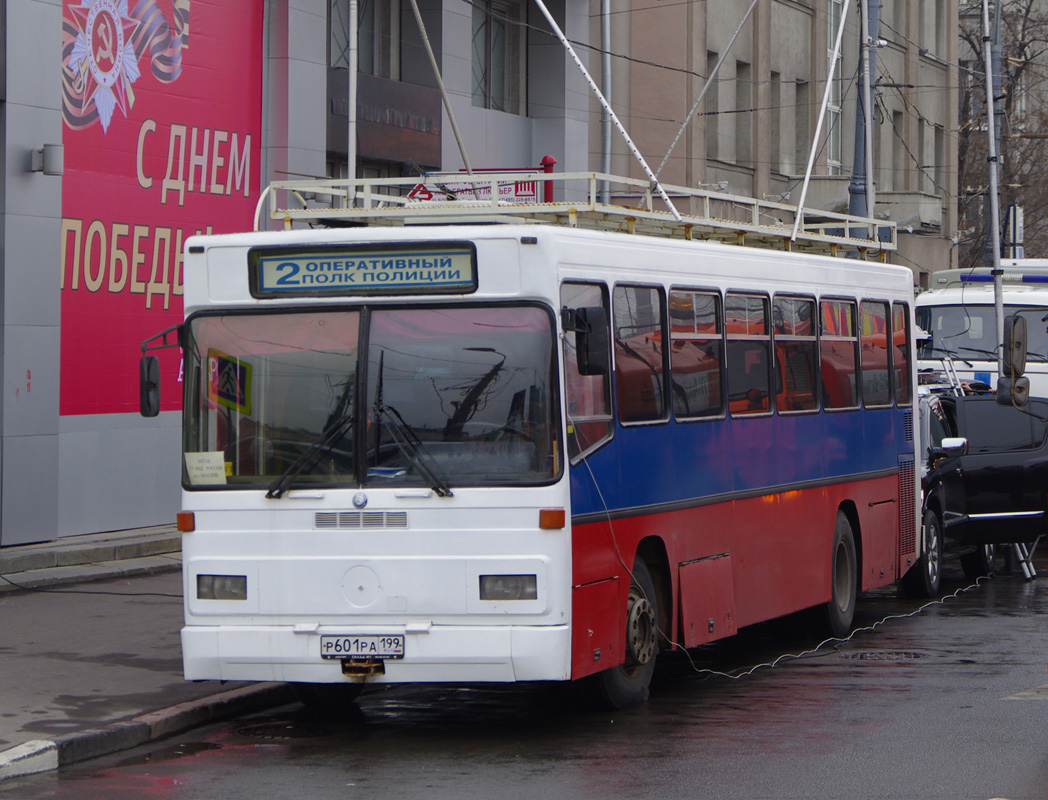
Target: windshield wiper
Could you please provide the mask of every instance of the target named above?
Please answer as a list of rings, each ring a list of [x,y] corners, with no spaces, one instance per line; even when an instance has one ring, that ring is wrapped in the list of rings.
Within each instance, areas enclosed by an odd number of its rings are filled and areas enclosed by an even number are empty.
[[[933,346],[931,347],[921,347],[918,358],[927,358],[927,353],[940,353],[961,361],[971,368],[972,364],[960,356],[958,352],[947,348],[937,347]]]
[[[385,419],[390,436],[400,451],[421,473],[435,493],[441,497],[452,497],[453,493],[448,483],[436,475],[427,462],[423,443],[395,409],[382,403],[378,397],[372,407],[376,421]],[[376,449],[380,443],[376,442]]]
[[[988,356],[991,360],[995,360],[997,358],[997,354],[993,351],[988,350],[979,348],[965,347],[960,347],[959,349],[964,351],[977,353],[983,355]]]
[[[350,414],[340,418],[324,431],[321,437],[308,448],[275,480],[271,483],[265,496],[271,499],[280,498],[302,472],[316,464],[321,457],[332,449],[345,433],[346,429],[352,424],[353,418]]]

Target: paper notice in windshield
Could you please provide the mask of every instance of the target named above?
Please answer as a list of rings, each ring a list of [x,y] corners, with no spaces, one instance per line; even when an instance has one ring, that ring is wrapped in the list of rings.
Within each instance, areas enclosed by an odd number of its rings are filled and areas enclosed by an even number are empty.
[[[226,485],[226,470],[223,452],[188,452],[184,454],[187,476],[190,484],[195,486],[216,485]]]

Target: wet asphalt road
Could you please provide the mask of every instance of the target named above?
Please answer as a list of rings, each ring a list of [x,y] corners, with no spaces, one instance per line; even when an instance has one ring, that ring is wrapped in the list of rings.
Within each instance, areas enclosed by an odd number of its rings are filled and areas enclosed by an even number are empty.
[[[886,592],[863,596],[857,618],[858,628],[895,616],[849,640],[733,680],[696,670],[738,670],[804,651],[815,644],[802,620],[792,619],[748,630],[728,642],[679,655],[661,663],[648,705],[615,714],[587,710],[562,686],[399,687],[362,696],[358,712],[344,719],[320,718],[296,706],[200,730],[120,755],[0,784],[0,798],[175,798],[462,798],[686,798],[1048,798],[1048,577],[1030,583],[1015,575],[1001,575],[930,607]],[[948,567],[945,592],[961,591],[970,583]]]

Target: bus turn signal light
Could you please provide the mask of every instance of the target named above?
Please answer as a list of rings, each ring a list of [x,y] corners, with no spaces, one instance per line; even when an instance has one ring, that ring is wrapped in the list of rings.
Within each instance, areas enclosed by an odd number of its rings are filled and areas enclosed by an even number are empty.
[[[176,520],[176,529],[181,532],[191,532],[195,531],[195,516],[193,512],[178,512]]]
[[[564,509],[542,509],[540,512],[539,525],[540,529],[551,529],[549,530],[563,529],[566,524],[566,514]]]

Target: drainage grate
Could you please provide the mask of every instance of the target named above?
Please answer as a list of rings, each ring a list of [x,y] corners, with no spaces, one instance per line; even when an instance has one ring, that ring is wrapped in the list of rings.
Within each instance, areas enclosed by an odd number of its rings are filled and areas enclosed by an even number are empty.
[[[920,659],[926,656],[922,653],[903,651],[865,651],[867,652],[842,653],[840,657],[853,660],[880,662],[891,662]]]
[[[296,722],[285,720],[276,720],[242,726],[236,729],[236,733],[242,736],[260,739],[273,740],[287,740],[324,737],[332,735],[332,729],[326,726],[310,723]]]

